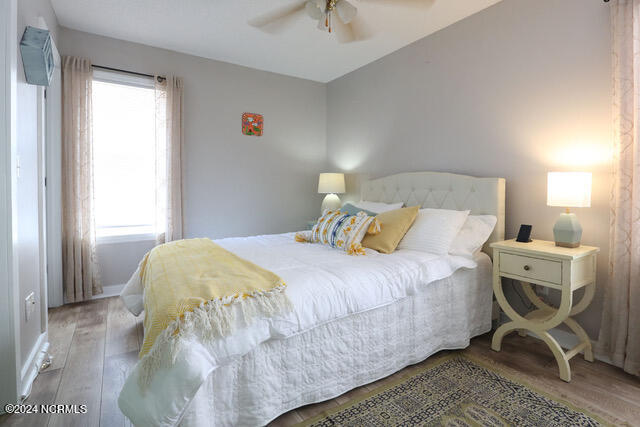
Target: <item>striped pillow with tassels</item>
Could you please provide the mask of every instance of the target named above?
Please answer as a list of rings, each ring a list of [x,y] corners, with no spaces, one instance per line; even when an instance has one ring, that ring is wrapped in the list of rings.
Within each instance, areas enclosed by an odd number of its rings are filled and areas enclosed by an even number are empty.
[[[362,240],[367,233],[372,234],[376,234],[380,232],[380,225],[376,218],[368,215],[362,211],[355,215],[350,215],[339,210],[327,210],[314,226],[310,233],[300,233],[296,234],[296,241],[301,242],[308,242],[321,243],[331,247],[344,250],[350,255],[364,255],[365,251],[361,244]]]

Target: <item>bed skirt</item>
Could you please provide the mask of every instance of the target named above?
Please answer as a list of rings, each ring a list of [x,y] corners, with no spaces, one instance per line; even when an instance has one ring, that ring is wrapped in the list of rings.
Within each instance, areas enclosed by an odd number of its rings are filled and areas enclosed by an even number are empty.
[[[420,362],[440,350],[466,348],[472,337],[488,332],[491,328],[492,289],[491,284],[491,263],[487,257],[478,261],[478,268],[471,270],[461,269],[448,278],[426,285],[423,291],[392,304],[336,320],[284,339],[271,339],[236,361],[214,370],[197,393],[185,412],[180,425],[185,427],[204,426],[262,426],[284,413],[301,406],[334,398],[356,387],[370,383],[394,373],[409,365]]]

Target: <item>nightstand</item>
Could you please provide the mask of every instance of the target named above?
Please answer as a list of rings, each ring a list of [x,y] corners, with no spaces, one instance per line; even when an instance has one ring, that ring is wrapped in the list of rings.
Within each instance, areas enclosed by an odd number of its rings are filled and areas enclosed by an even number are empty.
[[[571,380],[569,360],[584,349],[584,359],[592,363],[593,357],[591,341],[585,331],[572,317],[586,309],[594,296],[596,275],[596,258],[600,248],[588,246],[569,248],[555,246],[554,242],[535,240],[529,243],[521,243],[514,240],[491,243],[493,250],[493,288],[496,299],[502,309],[511,321],[500,326],[494,333],[491,346],[493,350],[500,351],[503,337],[510,332],[517,331],[523,335],[526,331],[530,331],[545,342],[551,350],[558,364],[561,379],[568,382]],[[502,289],[502,276],[520,281],[525,294],[537,308],[522,317],[508,304]],[[579,344],[565,352],[548,331],[563,323],[579,338]],[[531,284],[561,291],[561,302],[558,308],[550,306],[536,294]],[[573,305],[573,291],[586,286],[583,297],[577,304]]]

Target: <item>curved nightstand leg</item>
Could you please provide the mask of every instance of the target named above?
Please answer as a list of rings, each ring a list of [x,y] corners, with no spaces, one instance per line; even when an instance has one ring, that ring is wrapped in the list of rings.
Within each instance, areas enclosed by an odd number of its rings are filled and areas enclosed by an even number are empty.
[[[506,323],[499,327],[493,335],[491,348],[495,351],[500,351],[502,339],[507,334],[517,329],[520,329],[528,323],[527,319],[519,314],[511,307],[506,298],[503,291],[501,277],[494,275],[493,286],[494,295],[500,306],[505,313],[511,320],[511,322]],[[496,266],[494,263],[494,269]]]
[[[520,322],[511,321],[500,326],[495,332],[492,338],[492,343],[491,348],[495,351],[501,351],[501,344],[504,336],[513,331],[521,327]]]
[[[561,379],[567,382],[571,382],[571,373],[569,363],[566,357],[564,352],[556,340],[546,331],[542,332],[536,332],[536,333],[547,345],[551,350],[555,358],[559,368],[559,375]]]
[[[585,290],[584,294],[582,298],[578,303],[574,305],[570,313],[570,316],[574,316],[580,313],[586,309],[589,305],[594,297],[595,291],[595,282],[585,286]]]
[[[528,313],[524,316],[525,318],[526,319],[531,321],[532,318],[534,318],[540,313],[544,312],[545,311],[541,309],[537,309]],[[528,330],[526,329],[518,329],[518,335],[522,337],[526,337],[528,334]]]
[[[584,359],[590,362],[594,362],[591,339],[582,327],[571,317],[568,317],[564,322],[574,333],[580,340],[581,343],[584,344]],[[587,308],[593,299],[595,292],[595,282],[586,286],[583,297],[572,309],[569,316],[573,316],[579,314]]]
[[[501,279],[499,277],[493,281],[493,287],[494,295],[501,308],[508,317],[514,322],[527,322],[526,318],[517,313],[510,305],[507,300],[504,294],[502,287]]]
[[[531,302],[533,304],[539,309],[544,310],[555,310],[555,308],[551,306],[541,299],[535,292],[531,284],[523,281],[519,281],[524,292],[527,297]]]
[[[531,312],[524,316],[528,319],[535,318],[538,313],[549,312],[555,309],[540,298],[535,292],[531,284],[521,281],[521,285],[524,292],[527,297],[538,309]],[[574,333],[579,338],[580,343],[584,343],[584,359],[593,363],[592,343],[589,337],[581,326],[572,318],[568,317],[564,322]],[[585,293],[579,302],[572,307],[569,316],[574,316],[588,307],[594,297],[595,289],[595,283],[591,283],[585,287]],[[527,331],[523,329],[518,331],[520,336],[526,337]]]
[[[525,295],[529,300],[537,309],[532,311],[524,316],[528,319],[534,318],[541,314],[545,312],[550,313],[557,310],[557,309],[551,306],[541,299],[535,292],[531,284],[523,281],[519,281]],[[527,331],[523,329],[518,331],[518,332],[521,337],[525,337],[527,335]]]
[[[524,330],[531,331],[543,340],[552,352],[558,364],[560,378],[568,383],[571,379],[570,367],[568,361],[571,356],[568,357],[558,343],[547,331],[568,320],[573,327],[580,327],[569,316],[572,309],[573,292],[570,288],[566,287],[561,290],[561,299],[559,308],[552,308],[537,297],[530,299],[535,300],[534,304],[540,308],[529,313],[524,317],[518,314],[507,302],[503,292],[501,282],[494,281],[494,293],[501,307],[512,320],[498,328],[493,335],[491,348],[495,351],[500,351],[502,341],[505,335],[515,330]],[[528,296],[534,293],[529,284]]]

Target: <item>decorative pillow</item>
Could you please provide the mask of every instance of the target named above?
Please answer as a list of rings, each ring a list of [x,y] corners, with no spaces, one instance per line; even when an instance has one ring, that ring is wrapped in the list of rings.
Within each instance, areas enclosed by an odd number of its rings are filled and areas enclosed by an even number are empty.
[[[461,229],[469,214],[469,210],[463,211],[440,209],[432,209],[428,208],[419,210],[418,215],[414,223],[399,244],[397,249],[408,249],[421,251],[444,255],[448,254],[453,241]]]
[[[312,240],[312,231],[310,230],[304,230],[306,231],[301,231],[296,233],[295,236],[295,241],[301,243],[307,242],[311,242]]]
[[[355,202],[351,204],[358,208],[371,211],[377,213],[377,214],[392,210],[398,209],[403,207],[404,203],[403,202],[387,204],[388,203],[379,202],[362,201],[358,202]]]
[[[493,231],[497,222],[497,218],[492,215],[469,215],[460,231],[457,235],[452,243],[449,253],[453,255],[472,257],[475,253],[481,249],[488,239]]]
[[[362,239],[366,233],[380,233],[380,227],[379,222],[373,217],[369,216],[364,212],[360,212],[356,215],[350,215],[339,210],[333,211],[329,210],[320,218],[309,234],[305,233],[298,233],[294,236],[297,242],[316,242],[346,251],[350,255],[364,255],[365,251],[361,244]]]
[[[369,234],[364,237],[362,241],[362,245],[367,248],[373,249],[383,253],[389,254],[393,252],[414,222],[419,212],[419,205],[413,207],[403,208],[385,212],[378,215],[376,218],[380,224],[381,232],[374,235]]]
[[[343,212],[347,213],[350,215],[355,215],[363,210],[367,215],[376,217],[377,213],[376,212],[370,211],[366,209],[359,208],[355,206],[351,203],[345,203],[340,210]]]

